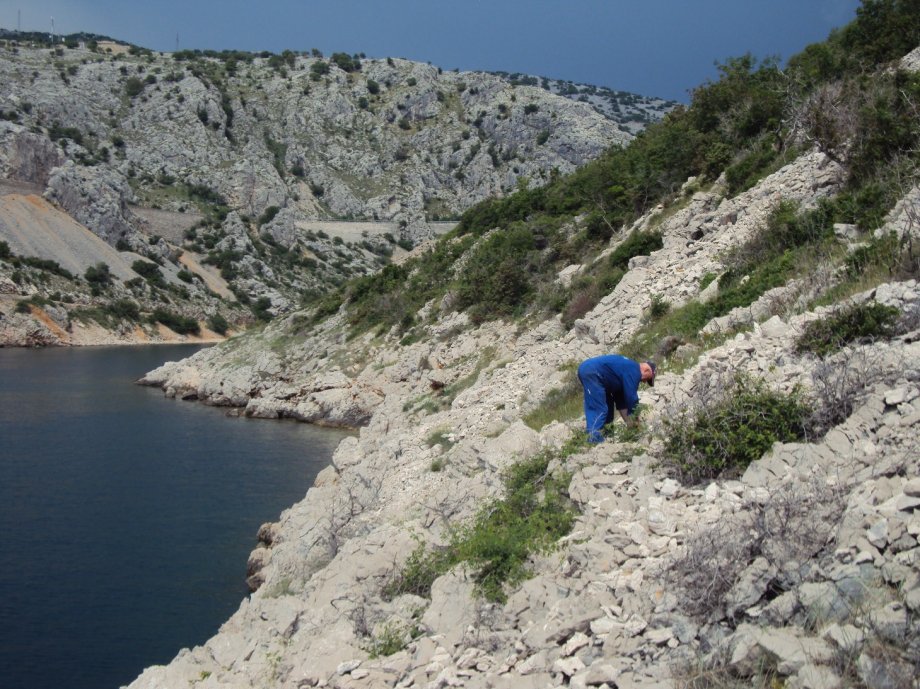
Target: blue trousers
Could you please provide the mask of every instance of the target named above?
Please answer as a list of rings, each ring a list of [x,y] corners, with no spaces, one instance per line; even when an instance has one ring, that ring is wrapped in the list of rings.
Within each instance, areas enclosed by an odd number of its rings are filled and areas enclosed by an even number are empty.
[[[603,442],[604,438],[602,434],[603,427],[612,422],[616,413],[615,400],[598,374],[588,371],[579,371],[578,376],[584,390],[584,408],[586,420],[586,429],[588,436],[588,442],[597,443]]]

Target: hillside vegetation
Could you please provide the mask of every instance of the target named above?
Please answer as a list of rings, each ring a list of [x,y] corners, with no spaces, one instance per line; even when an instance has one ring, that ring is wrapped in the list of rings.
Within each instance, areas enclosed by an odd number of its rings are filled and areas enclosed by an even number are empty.
[[[793,253],[810,254],[832,238],[834,223],[854,224],[867,238],[914,180],[920,131],[920,80],[917,75],[890,68],[888,63],[911,51],[920,38],[920,31],[904,18],[916,16],[909,3],[870,2],[861,7],[856,21],[790,59],[785,69],[774,60],[758,61],[749,54],[720,64],[720,79],[694,89],[690,106],[676,109],[625,146],[616,146],[572,174],[538,188],[521,190],[504,198],[487,199],[462,215],[458,227],[428,254],[353,283],[340,297],[328,299],[321,312],[330,314],[341,300],[347,302],[350,323],[359,330],[382,325],[410,329],[422,304],[440,298],[442,309],[467,309],[475,321],[536,313],[560,313],[569,324],[592,308],[624,275],[630,258],[660,248],[653,223],[629,233],[633,221],[658,206],[662,217],[680,207],[696,191],[717,184],[732,197],[813,146],[847,168],[847,182],[842,192],[813,211],[800,213],[790,206],[778,211],[771,228],[757,245],[732,257],[719,281],[730,293],[701,312],[684,313],[687,323],[674,324],[681,335],[691,335],[710,319],[749,304],[767,290],[783,283],[794,271]],[[902,247],[880,237],[849,260],[847,278],[856,283],[867,271],[916,270],[916,255],[899,258]],[[585,267],[567,288],[556,281],[557,272],[574,263]],[[742,290],[730,288],[753,270],[755,278]],[[620,245],[611,255],[603,252],[613,237]]]

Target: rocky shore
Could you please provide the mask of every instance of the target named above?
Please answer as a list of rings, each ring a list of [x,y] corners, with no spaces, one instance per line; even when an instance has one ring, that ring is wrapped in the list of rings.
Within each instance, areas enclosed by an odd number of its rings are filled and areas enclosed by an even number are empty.
[[[835,278],[821,267],[706,326],[716,337],[706,351],[686,352],[687,368],[661,375],[652,389],[640,391],[649,421],[642,443],[608,442],[568,457],[560,468],[573,472],[569,492],[578,512],[575,528],[550,552],[533,558],[530,577],[498,604],[477,596],[470,572],[461,566],[434,581],[429,599],[405,593],[390,600],[381,594],[419,543],[443,545],[456,525],[474,516],[485,500],[501,493],[501,473],[516,461],[564,444],[581,422],[552,422],[536,431],[521,421],[553,390],[571,383],[570,363],[615,349],[639,329],[655,294],[676,305],[701,296],[701,277],[722,271],[725,253],[750,238],[783,199],[809,206],[841,189],[842,170],[820,152],[807,153],[732,199],[717,186],[697,193],[673,213],[655,209],[635,227],[659,222],[664,248],[632,261],[629,272],[606,298],[568,331],[557,318],[526,326],[501,322],[472,326],[464,315],[444,313],[419,342],[399,346],[397,335],[348,337],[341,315],[314,329],[300,313],[147,374],[142,382],[162,387],[167,395],[238,408],[247,415],[361,427],[358,435],[343,441],[304,499],[262,528],[247,567],[252,594],[212,639],[164,666],[147,668],[132,689],[171,687],[528,687],[681,687],[703,675],[740,682],[768,669],[782,686],[821,689],[857,684],[875,689],[916,686],[917,668],[894,649],[916,646],[920,637],[920,332],[916,325],[889,339],[854,343],[824,361],[797,351],[794,343],[806,326],[836,307],[806,307],[818,287]],[[776,390],[802,389],[813,401],[844,385],[851,394],[854,410],[816,442],[778,443],[738,478],[685,487],[661,467],[663,423],[708,399],[736,372],[756,376]],[[920,284],[910,281],[881,285],[852,297],[854,303],[883,303],[908,317],[920,311]],[[920,190],[914,189],[893,209],[882,230],[916,234]],[[380,643],[395,637],[400,642],[382,654]]]

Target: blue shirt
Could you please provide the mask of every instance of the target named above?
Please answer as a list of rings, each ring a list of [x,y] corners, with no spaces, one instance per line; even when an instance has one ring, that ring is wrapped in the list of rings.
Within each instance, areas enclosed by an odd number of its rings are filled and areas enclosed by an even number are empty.
[[[617,410],[626,409],[630,415],[639,402],[638,389],[641,379],[641,371],[638,363],[622,355],[611,354],[590,358],[581,363],[578,369],[578,376],[582,381],[591,380],[599,381],[603,386],[608,396],[613,399]]]

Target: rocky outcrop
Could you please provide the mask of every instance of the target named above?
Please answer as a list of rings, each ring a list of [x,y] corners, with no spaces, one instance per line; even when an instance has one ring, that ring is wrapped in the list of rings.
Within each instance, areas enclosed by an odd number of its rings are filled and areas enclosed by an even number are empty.
[[[29,131],[5,121],[0,121],[0,177],[45,187],[53,169],[64,163],[65,159],[64,153],[46,137]]]
[[[809,204],[840,187],[841,171],[821,154],[810,152],[732,200],[715,187],[660,223],[665,247],[636,262],[616,288],[569,332],[553,319],[527,329],[498,322],[472,328],[464,315],[445,313],[429,330],[429,339],[399,347],[396,335],[348,337],[340,316],[311,329],[296,313],[254,333],[148,374],[147,382],[216,404],[232,404],[258,415],[292,415],[304,405],[312,409],[322,388],[334,391],[325,419],[350,414],[364,424],[357,436],[344,440],[303,501],[284,512],[250,560],[250,582],[258,588],[214,638],[162,668],[149,668],[132,687],[167,686],[203,677],[213,686],[447,687],[675,686],[697,671],[745,678],[767,665],[791,687],[837,686],[845,676],[875,687],[906,681],[912,668],[896,653],[883,653],[893,639],[916,638],[917,475],[920,414],[920,334],[915,329],[892,339],[852,345],[825,362],[795,352],[794,341],[805,325],[828,311],[804,307],[816,281],[833,280],[818,270],[754,309],[745,329],[697,357],[681,375],[665,373],[642,396],[653,426],[714,393],[731,373],[744,372],[764,379],[777,390],[800,386],[815,399],[828,394],[827,383],[859,375],[855,411],[816,442],[777,445],[737,480],[720,480],[701,487],[683,486],[658,468],[660,446],[607,443],[568,458],[571,496],[581,511],[574,528],[554,552],[533,558],[533,575],[499,605],[474,597],[470,573],[460,567],[434,582],[430,600],[408,595],[385,601],[380,593],[419,541],[437,544],[500,489],[500,472],[517,459],[564,442],[578,422],[532,430],[519,419],[550,391],[568,381],[565,364],[614,348],[637,330],[654,293],[676,304],[698,296],[701,276],[723,271],[722,256],[749,237],[781,198]],[[857,296],[913,313],[920,307],[920,285],[911,281],[884,285]],[[904,224],[915,203],[911,194],[890,216],[886,229]],[[382,638],[404,648],[385,657],[371,658]]]
[[[130,211],[128,204],[132,199],[132,193],[125,179],[113,171],[103,169],[79,167],[69,160],[65,165],[55,169],[49,178],[45,198],[58,205],[80,223],[89,228],[101,238],[114,246],[119,239],[126,239],[130,235],[134,237],[138,231],[141,220]]]

